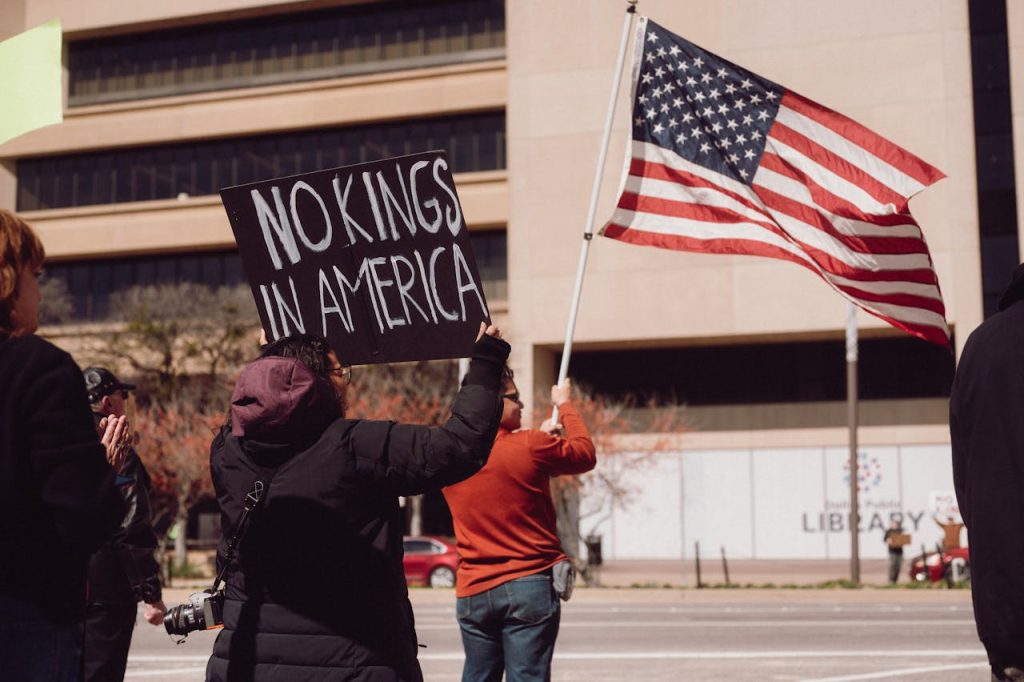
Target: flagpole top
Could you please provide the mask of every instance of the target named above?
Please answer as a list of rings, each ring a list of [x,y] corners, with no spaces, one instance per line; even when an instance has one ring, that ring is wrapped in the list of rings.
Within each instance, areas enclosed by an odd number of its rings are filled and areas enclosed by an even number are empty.
[[[627,13],[635,13],[637,4],[639,0],[626,0],[629,6],[627,9]]]

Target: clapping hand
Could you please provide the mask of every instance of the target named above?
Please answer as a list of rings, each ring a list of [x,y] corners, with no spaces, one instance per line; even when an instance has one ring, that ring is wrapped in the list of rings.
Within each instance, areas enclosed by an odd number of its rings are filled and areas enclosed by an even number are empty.
[[[100,420],[99,428],[101,435],[101,441],[106,451],[106,458],[111,467],[120,473],[124,467],[133,436],[126,416],[119,417],[111,415]]]

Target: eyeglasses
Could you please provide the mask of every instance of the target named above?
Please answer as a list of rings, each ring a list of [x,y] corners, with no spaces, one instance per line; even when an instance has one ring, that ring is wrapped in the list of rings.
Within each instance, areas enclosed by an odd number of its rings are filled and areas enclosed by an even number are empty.
[[[122,400],[128,400],[129,396],[129,391],[125,390],[121,390],[120,393]]]
[[[351,366],[337,366],[339,367],[328,368],[328,372],[333,375],[340,377],[344,384],[349,384],[351,381],[352,370]]]
[[[510,393],[504,394],[500,397],[503,399],[506,399],[516,403],[521,403],[520,397],[520,393],[517,391]]]

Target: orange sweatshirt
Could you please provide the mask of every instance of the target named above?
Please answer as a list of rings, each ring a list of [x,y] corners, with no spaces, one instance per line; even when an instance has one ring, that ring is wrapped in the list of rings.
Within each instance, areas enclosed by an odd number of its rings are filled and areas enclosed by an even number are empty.
[[[556,531],[556,516],[550,492],[550,478],[559,475],[584,473],[594,468],[596,462],[594,445],[582,420],[572,405],[567,403],[558,407],[566,435],[563,439],[532,429],[510,432],[500,428],[487,464],[475,476],[442,490],[452,513],[458,549],[461,559],[457,572],[456,595],[462,597],[478,594],[511,580],[543,571],[565,558]]]

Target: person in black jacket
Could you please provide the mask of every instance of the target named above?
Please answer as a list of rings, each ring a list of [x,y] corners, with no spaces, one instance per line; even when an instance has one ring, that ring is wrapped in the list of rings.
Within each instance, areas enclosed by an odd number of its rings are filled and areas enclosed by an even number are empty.
[[[152,625],[161,625],[166,608],[162,600],[160,567],[155,557],[157,538],[152,526],[149,499],[150,478],[135,449],[130,447],[116,477],[116,484],[125,503],[125,514],[120,530],[91,557],[88,569],[88,596],[83,653],[84,681],[123,680],[137,612],[136,604],[141,601],[146,604],[144,617]],[[83,374],[96,425],[108,416],[124,416],[129,393],[136,386],[122,382],[108,369],[101,367],[86,367]]]
[[[389,682],[422,680],[413,617],[402,566],[404,518],[397,498],[438,489],[469,477],[485,464],[501,418],[500,375],[510,349],[495,328],[482,326],[464,383],[454,401],[449,420],[440,428],[344,418],[344,407],[350,368],[342,366],[324,339],[310,336],[285,338],[264,347],[263,357],[246,367],[238,378],[232,398],[230,424],[213,441],[210,468],[221,511],[224,538],[233,536],[245,496],[257,479],[267,485],[263,503],[256,510],[225,582],[224,629],[218,636],[207,669],[207,681],[248,680],[263,682],[354,680]],[[226,542],[222,541],[218,557],[223,559]]]
[[[988,653],[994,679],[1024,679],[1024,491],[1024,312],[1024,263],[1016,269],[1013,280],[999,302],[998,310],[972,333],[965,344],[955,376],[950,402],[950,425],[954,481],[959,509],[968,532],[973,605],[978,634]]]
[[[27,224],[13,214],[0,209],[0,677],[6,680],[77,681],[80,672],[81,620],[84,605],[86,563],[90,554],[115,531],[124,512],[110,462],[118,464],[128,435],[126,419],[106,420],[102,443],[92,422],[82,374],[70,355],[37,336],[39,294],[38,279],[44,258],[43,246]]]

